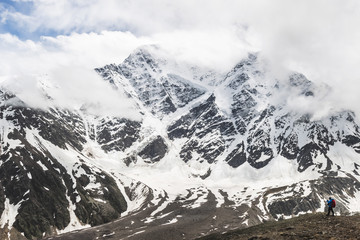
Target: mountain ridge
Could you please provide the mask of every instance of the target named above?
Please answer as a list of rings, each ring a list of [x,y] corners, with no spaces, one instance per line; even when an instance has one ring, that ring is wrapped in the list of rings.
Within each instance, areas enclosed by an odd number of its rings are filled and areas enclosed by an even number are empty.
[[[359,169],[359,156],[360,130],[353,112],[344,110],[319,119],[313,119],[310,113],[295,109],[288,105],[287,99],[314,100],[320,88],[300,73],[289,73],[288,79],[280,81],[272,77],[256,54],[250,54],[226,74],[195,66],[183,65],[156,53],[157,49],[150,46],[143,49],[138,49],[119,65],[109,65],[94,70],[116,91],[125,92],[128,98],[135,102],[137,111],[141,114],[141,119],[128,119],[123,117],[89,113],[86,104],[75,110],[58,108],[36,109],[27,106],[25,102],[15,105],[10,103],[23,101],[4,90],[0,91],[1,155],[1,172],[0,210],[2,232],[20,231],[26,238],[50,236],[86,227],[95,226],[114,221],[125,224],[132,232],[126,232],[131,236],[147,234],[143,229],[161,234],[162,228],[181,226],[192,234],[186,237],[192,238],[210,231],[224,231],[235,226],[248,226],[272,219],[288,218],[302,213],[323,211],[325,207],[322,200],[333,194],[338,200],[338,208],[341,214],[360,211],[354,203],[360,198]],[[38,204],[44,200],[56,203],[50,206]],[[196,225],[201,229],[201,233],[191,228]],[[128,220],[134,222],[134,226],[128,224]],[[279,101],[285,94],[285,100]],[[111,225],[118,229],[119,225]]]

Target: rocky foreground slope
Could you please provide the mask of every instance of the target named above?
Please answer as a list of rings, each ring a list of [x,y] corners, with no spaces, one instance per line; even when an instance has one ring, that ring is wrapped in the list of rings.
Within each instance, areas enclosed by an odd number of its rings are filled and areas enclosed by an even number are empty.
[[[51,79],[39,79],[39,86],[44,94],[44,102],[49,102],[49,107],[40,109],[29,106],[25,100],[5,89],[0,89],[0,232],[7,239],[18,236],[30,239],[54,236],[85,228],[81,233],[113,235],[118,238],[139,239],[154,236],[158,239],[166,239],[171,231],[173,239],[190,239],[214,232],[224,232],[239,226],[247,227],[271,220],[286,218],[309,212],[322,212],[325,208],[324,199],[332,196],[338,200],[338,210],[342,215],[360,211],[360,129],[356,114],[349,109],[342,109],[319,116],[310,109],[297,108],[295,103],[310,102],[325,98],[328,87],[316,85],[300,73],[289,73],[285,79],[275,79],[257,54],[251,54],[227,72],[223,73],[177,62],[158,53],[158,48],[146,47],[135,50],[123,63],[104,66],[95,70],[116,94],[124,93],[134,104],[139,117],[132,119],[94,111],[97,106],[84,103],[77,108],[63,108],[56,104],[56,88],[49,90]],[[124,98],[120,98],[112,105],[123,104]]]
[[[360,215],[352,216],[346,216],[326,217],[325,214],[317,213],[319,214],[308,214],[287,220],[284,220],[276,222],[269,222],[265,223],[245,229],[237,230],[222,234],[213,234],[196,239],[199,240],[268,240],[272,239],[281,240],[293,240],[312,239],[316,240],[329,239],[355,240],[360,238]]]
[[[162,225],[150,226],[145,231],[135,234],[123,224],[116,223],[112,223],[92,229],[84,230],[74,233],[65,234],[51,239],[62,240],[91,239],[121,239],[144,240],[151,239],[170,240],[185,239],[208,240],[281,240],[326,239],[336,239],[351,240],[359,239],[360,233],[360,215],[350,216],[331,216],[327,217],[325,213],[306,214],[290,219],[276,221],[272,220],[252,227],[242,228],[235,227],[231,230],[226,230],[221,226],[219,222],[205,218],[206,210],[201,218],[201,213],[190,215],[188,217],[200,217],[196,220],[192,219],[193,226],[183,224],[163,226]],[[212,227],[212,231],[207,232],[208,235],[199,232],[205,230],[207,224]]]

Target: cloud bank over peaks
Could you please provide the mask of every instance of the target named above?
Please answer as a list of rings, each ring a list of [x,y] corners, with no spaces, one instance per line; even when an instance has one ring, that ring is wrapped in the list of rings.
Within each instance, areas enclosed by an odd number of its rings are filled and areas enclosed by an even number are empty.
[[[69,66],[54,69],[48,73],[40,75],[14,76],[2,82],[2,86],[17,95],[17,97],[31,107],[45,109],[52,107],[58,107],[73,110],[84,111],[95,116],[110,116],[123,117],[135,120],[140,120],[141,116],[134,101],[128,98],[121,89],[115,90],[94,71],[90,69],[85,69],[79,66]]]
[[[0,2],[0,66],[0,78],[16,76],[13,81],[18,81],[20,85],[26,85],[31,76],[52,72],[56,69],[79,67],[89,70],[112,63],[119,64],[137,47],[149,44],[157,44],[172,56],[180,61],[203,66],[222,72],[229,70],[249,52],[260,52],[261,57],[266,59],[274,77],[278,79],[285,78],[289,71],[304,73],[311,81],[328,84],[332,89],[329,106],[335,106],[346,109],[353,109],[360,114],[360,108],[357,103],[360,99],[358,92],[360,79],[360,34],[358,30],[360,19],[360,2],[356,0],[300,0],[289,1],[285,0],[231,0],[227,1],[217,0],[184,0],[180,1],[148,0],[119,1],[115,0],[68,1],[42,0],[18,0]],[[304,109],[312,106],[305,104]],[[321,105],[326,100],[320,100]]]
[[[39,88],[38,80],[47,86],[51,86],[59,92],[62,88],[67,94],[63,96],[50,88],[46,91],[52,91],[51,97],[61,101],[63,106],[78,108],[80,99],[84,100],[87,107],[101,105],[111,112],[131,112],[130,116],[137,115],[132,110],[120,111],[113,111],[112,103],[117,101],[107,94],[108,89],[97,87],[99,80],[94,69],[112,63],[119,64],[139,46],[152,45],[162,46],[160,51],[164,58],[173,59],[185,65],[195,65],[223,72],[231,68],[247,51],[239,39],[238,32],[231,33],[224,30],[217,32],[210,31],[201,33],[190,31],[176,31],[169,33],[158,34],[151,37],[137,37],[130,32],[106,31],[99,33],[84,33],[80,34],[74,33],[69,36],[43,37],[38,41],[28,40],[22,40],[11,34],[0,34],[0,52],[2,53],[0,75],[4,86],[26,99],[35,107],[44,107],[44,95]],[[100,89],[105,90],[104,94],[97,103],[93,101],[94,93],[98,93]],[[133,103],[124,104],[132,108]],[[122,98],[123,104],[127,99]]]

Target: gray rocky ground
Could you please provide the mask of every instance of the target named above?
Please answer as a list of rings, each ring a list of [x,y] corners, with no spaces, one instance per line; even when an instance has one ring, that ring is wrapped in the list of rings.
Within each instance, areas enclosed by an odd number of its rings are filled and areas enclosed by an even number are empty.
[[[305,239],[332,239],[330,240],[341,239],[347,240],[354,239],[360,239],[360,215],[352,216],[342,216],[328,217],[323,213],[318,213],[316,214],[308,214],[292,219],[275,222],[269,222],[255,226],[246,229],[236,230],[227,233],[210,235],[197,239],[200,240],[256,240],[277,239],[275,240],[290,239],[296,240]]]

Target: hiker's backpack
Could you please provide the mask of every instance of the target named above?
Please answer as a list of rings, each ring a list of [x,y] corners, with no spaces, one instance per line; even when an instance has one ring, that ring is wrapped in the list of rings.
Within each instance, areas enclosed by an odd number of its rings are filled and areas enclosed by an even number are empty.
[[[336,204],[335,199],[332,199],[331,206],[332,208],[336,207]]]

